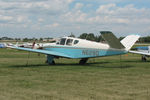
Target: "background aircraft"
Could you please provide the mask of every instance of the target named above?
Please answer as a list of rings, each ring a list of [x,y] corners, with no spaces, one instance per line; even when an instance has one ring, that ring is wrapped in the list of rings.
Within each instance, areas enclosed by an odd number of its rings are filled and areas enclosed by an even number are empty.
[[[0,43],[0,48],[6,48],[7,46],[7,44],[5,43]]]
[[[35,49],[39,49],[44,46],[43,45],[42,43],[38,43],[32,42],[34,43],[25,43],[21,44],[17,44],[15,45],[19,47],[30,48]]]
[[[141,59],[142,61],[146,61],[147,60],[146,57],[150,57],[150,46],[145,46],[141,47],[137,47],[133,49],[138,51],[128,51],[131,53],[137,54],[141,54],[142,55]]]
[[[141,36],[137,35],[130,35],[126,37],[122,40],[120,41],[114,36],[112,32],[106,31],[102,31],[101,34],[102,36],[108,44],[104,43],[90,41],[82,39],[69,37],[64,37],[60,39],[60,41],[55,42],[57,43],[49,43],[46,47],[46,44],[41,51],[41,49],[36,49],[26,48],[15,46],[11,46],[11,48],[33,52],[42,53],[47,55],[47,60],[48,64],[55,64],[54,59],[54,58],[58,58],[62,57],[67,58],[75,58],[73,59],[79,58],[81,59],[79,63],[80,64],[85,64],[89,58],[98,57],[108,56],[117,55],[126,54],[139,38]]]
[[[15,46],[20,47],[27,48],[38,49],[42,49],[43,47],[51,45],[51,43],[38,43],[34,42],[32,43],[24,43],[22,44],[16,43]]]

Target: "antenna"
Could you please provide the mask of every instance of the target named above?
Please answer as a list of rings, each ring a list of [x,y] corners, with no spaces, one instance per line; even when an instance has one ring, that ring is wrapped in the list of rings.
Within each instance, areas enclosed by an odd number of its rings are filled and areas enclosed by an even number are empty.
[[[122,65],[122,55],[120,55],[120,67],[123,68]]]
[[[30,52],[28,52],[28,56],[26,66],[28,66],[29,59],[30,55]]]

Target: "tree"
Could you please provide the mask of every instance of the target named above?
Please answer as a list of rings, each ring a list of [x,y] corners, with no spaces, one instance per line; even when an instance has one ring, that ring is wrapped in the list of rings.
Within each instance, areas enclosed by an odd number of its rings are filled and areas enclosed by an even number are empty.
[[[96,42],[99,42],[104,41],[104,40],[101,35],[99,36],[94,37],[96,38]]]
[[[28,42],[28,38],[24,38],[23,41],[24,42]]]
[[[86,39],[88,40],[95,41],[96,39],[93,33],[89,33],[88,35],[87,33]]]
[[[97,36],[96,36],[92,33],[86,34],[88,33],[84,33],[80,35],[79,38],[84,39],[85,39],[98,42],[103,41],[104,41],[104,40],[101,35]]]
[[[41,41],[43,41],[43,38],[38,39]]]
[[[88,34],[86,33],[84,33],[80,35],[79,38],[83,39],[87,39],[86,38]]]
[[[139,40],[140,43],[150,43],[150,36],[146,36],[148,37],[141,37]]]

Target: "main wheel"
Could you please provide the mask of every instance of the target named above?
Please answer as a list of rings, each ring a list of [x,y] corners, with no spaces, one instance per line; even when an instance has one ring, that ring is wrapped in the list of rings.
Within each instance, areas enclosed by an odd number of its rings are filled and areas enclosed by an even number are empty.
[[[142,56],[141,60],[142,58],[142,61],[146,62],[146,60],[147,60],[145,56]]]

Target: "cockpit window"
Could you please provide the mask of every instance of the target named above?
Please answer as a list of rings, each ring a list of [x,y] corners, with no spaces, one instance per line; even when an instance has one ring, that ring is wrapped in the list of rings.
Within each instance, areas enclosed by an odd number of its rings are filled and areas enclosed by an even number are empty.
[[[60,45],[64,45],[66,40],[66,38],[62,38],[60,41]]]
[[[58,42],[60,41],[56,42],[56,44],[61,44]]]
[[[80,40],[76,40],[75,39],[74,44],[77,44],[79,41]]]
[[[66,43],[66,45],[70,45],[71,47],[73,40],[74,39],[68,39]]]

